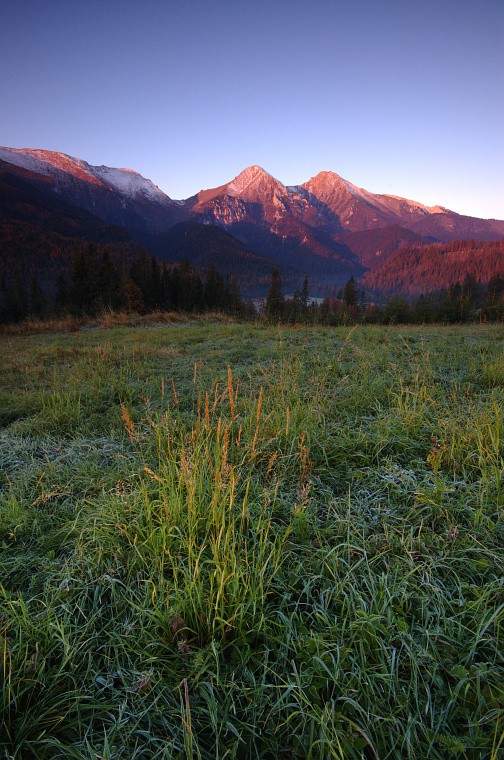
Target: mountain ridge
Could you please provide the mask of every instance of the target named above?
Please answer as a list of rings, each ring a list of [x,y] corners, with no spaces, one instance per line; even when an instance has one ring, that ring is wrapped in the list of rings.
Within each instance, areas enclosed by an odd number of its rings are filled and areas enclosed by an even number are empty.
[[[134,170],[92,165],[84,160],[59,152],[40,149],[0,147],[0,161],[43,193],[54,195],[114,226],[126,229],[128,233],[162,255],[163,236],[176,224],[192,222],[220,227],[238,239],[236,252],[248,250],[258,255],[260,261],[267,260],[332,286],[343,283],[351,276],[359,278],[368,270],[381,265],[401,247],[433,242],[447,243],[460,239],[496,242],[504,237],[504,221],[465,216],[440,206],[430,206],[395,195],[373,193],[352,183],[333,171],[323,170],[302,184],[287,186],[257,164],[246,167],[227,183],[213,188],[204,189],[186,199],[174,200],[151,181]],[[211,237],[193,231],[192,240],[205,240]],[[217,256],[216,233],[212,245]]]
[[[110,184],[114,185],[113,174],[126,175],[133,175],[161,202],[181,204],[198,196],[198,202],[206,200],[209,193],[213,194],[226,189],[228,195],[239,197],[243,196],[244,190],[243,179],[247,180],[244,185],[249,185],[256,176],[266,177],[277,187],[282,189],[286,195],[304,189],[310,189],[328,178],[332,179],[332,185],[337,184],[353,196],[370,202],[393,205],[399,202],[405,202],[409,207],[426,213],[437,214],[449,213],[468,218],[476,218],[485,221],[504,221],[494,218],[469,217],[439,205],[430,206],[398,195],[385,193],[374,193],[358,186],[331,170],[323,169],[305,182],[295,185],[287,186],[259,165],[251,165],[243,169],[230,181],[214,188],[203,189],[189,198],[177,200],[172,198],[163,190],[132,168],[119,168],[102,165],[92,165],[83,159],[58,151],[52,151],[40,148],[14,148],[0,145],[0,158],[24,168],[35,170],[45,165],[47,175],[49,166],[71,173],[90,182],[105,185]],[[124,190],[118,183],[117,189]],[[133,192],[138,193],[138,186]]]

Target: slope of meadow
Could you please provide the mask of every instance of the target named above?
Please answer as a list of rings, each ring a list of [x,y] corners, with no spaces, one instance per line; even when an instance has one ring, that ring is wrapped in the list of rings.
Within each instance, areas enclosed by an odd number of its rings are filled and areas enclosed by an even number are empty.
[[[12,758],[382,758],[497,758],[504,745],[502,632],[503,379],[502,327],[297,329],[201,322],[160,327],[123,328],[0,338],[0,618],[2,665],[0,748]]]

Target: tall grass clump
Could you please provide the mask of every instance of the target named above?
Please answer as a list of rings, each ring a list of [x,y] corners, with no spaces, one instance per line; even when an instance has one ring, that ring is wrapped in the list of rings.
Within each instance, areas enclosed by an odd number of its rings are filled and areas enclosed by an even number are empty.
[[[171,405],[162,413],[150,414],[143,427],[136,426],[125,406],[122,413],[127,433],[142,464],[134,492],[112,509],[107,504],[108,521],[101,513],[84,529],[81,546],[84,553],[90,551],[105,564],[113,553],[125,573],[146,576],[156,605],[156,620],[166,631],[175,628],[177,636],[202,644],[257,636],[265,625],[265,612],[273,581],[288,556],[288,542],[297,518],[310,500],[309,465],[305,443],[306,432],[300,428],[300,421],[306,421],[306,412],[296,408],[292,412],[280,401],[283,385],[277,391],[277,398],[265,396],[262,385],[257,394],[249,382],[237,381],[229,367],[225,384],[214,383],[209,389],[195,388],[195,414],[190,424],[182,424],[176,410],[180,402],[174,385]],[[280,497],[280,482],[284,487]]]

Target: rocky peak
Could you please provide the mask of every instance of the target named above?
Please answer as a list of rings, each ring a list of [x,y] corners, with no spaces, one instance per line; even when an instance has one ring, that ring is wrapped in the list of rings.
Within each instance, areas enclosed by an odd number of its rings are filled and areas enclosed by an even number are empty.
[[[278,197],[287,195],[287,191],[286,187],[258,165],[248,167],[235,177],[226,187],[226,194],[253,202],[261,202],[274,196]]]
[[[344,179],[336,173],[331,171],[321,171],[301,186],[318,197],[320,198],[334,196],[349,195],[361,197],[365,197],[366,192]]]
[[[310,184],[315,184],[319,186],[325,186],[338,184],[343,182],[342,177],[335,172],[326,170],[322,170],[313,177],[308,180],[308,182],[304,183],[305,185]]]

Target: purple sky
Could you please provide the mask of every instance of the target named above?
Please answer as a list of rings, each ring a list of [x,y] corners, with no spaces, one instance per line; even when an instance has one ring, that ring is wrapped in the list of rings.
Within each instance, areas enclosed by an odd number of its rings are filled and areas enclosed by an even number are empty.
[[[154,181],[174,199],[227,182],[247,165],[259,164],[286,184],[302,183],[322,169],[332,170],[369,191],[397,194],[432,205],[439,203],[461,213],[504,219],[504,0],[257,0],[245,3],[240,0],[146,0],[133,2],[109,0],[1,0],[0,5],[0,144],[12,147],[36,147],[62,151],[96,164],[133,168]]]

